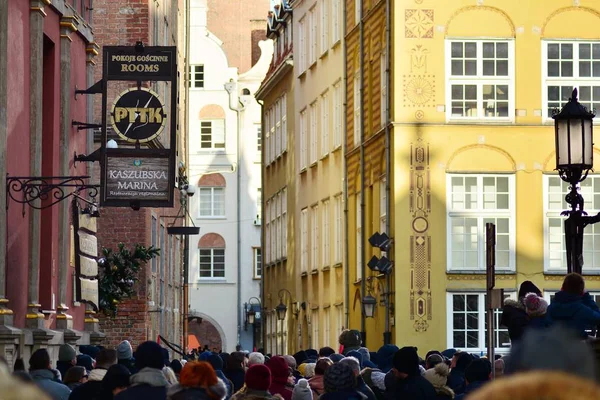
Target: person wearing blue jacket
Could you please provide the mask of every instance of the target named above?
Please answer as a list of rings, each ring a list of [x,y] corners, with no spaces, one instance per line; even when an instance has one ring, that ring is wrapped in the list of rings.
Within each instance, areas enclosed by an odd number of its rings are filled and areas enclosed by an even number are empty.
[[[585,285],[584,278],[580,275],[576,273],[570,273],[564,279],[561,291],[556,294],[547,311],[547,316],[550,322],[554,324],[562,324],[570,328],[575,329],[582,338],[586,338],[588,336],[585,330],[592,329],[600,323],[600,310],[595,302],[589,293],[585,291]]]

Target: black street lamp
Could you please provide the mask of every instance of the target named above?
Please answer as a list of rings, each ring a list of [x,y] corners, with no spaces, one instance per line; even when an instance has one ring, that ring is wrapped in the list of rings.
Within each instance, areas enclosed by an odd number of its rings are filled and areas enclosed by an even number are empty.
[[[374,316],[375,308],[377,304],[377,300],[372,296],[369,293],[368,295],[364,297],[362,301],[363,309],[364,314],[366,318],[373,318]]]
[[[565,198],[566,202],[571,206],[571,210],[564,211],[561,215],[569,216],[565,221],[565,239],[567,258],[567,269],[569,273],[574,272],[581,274],[583,263],[583,234],[585,226],[600,221],[600,214],[590,218],[584,210],[584,200],[579,191],[579,183],[586,179],[589,172],[593,167],[593,118],[596,116],[577,101],[577,89],[575,88],[570,99],[560,112],[556,113],[552,116],[555,122],[556,169],[561,179],[570,184],[569,191]]]
[[[291,302],[292,300],[292,295],[290,291],[286,289],[283,289],[279,290],[278,295],[280,300],[280,304],[276,306],[275,310],[277,315],[278,320],[281,321],[285,320],[287,310],[287,306],[283,303],[284,294],[288,294]]]
[[[259,301],[261,300],[256,297],[251,297],[248,301],[248,302],[244,304],[244,306],[246,313],[246,323],[252,325],[255,323],[256,319],[256,312],[254,309],[253,305],[256,304],[259,306],[259,311],[261,307],[261,302]],[[251,302],[256,299],[256,303]]]

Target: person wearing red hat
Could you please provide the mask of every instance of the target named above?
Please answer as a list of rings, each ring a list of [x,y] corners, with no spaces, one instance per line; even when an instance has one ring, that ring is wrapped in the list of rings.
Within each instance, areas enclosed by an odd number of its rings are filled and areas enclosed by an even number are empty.
[[[280,356],[273,356],[265,365],[271,370],[272,381],[269,390],[272,394],[278,394],[282,396],[284,400],[292,400],[292,387],[290,384],[289,378],[291,374],[289,367],[285,359]]]
[[[268,367],[262,364],[257,364],[252,366],[246,371],[244,387],[232,396],[231,400],[258,400],[262,399],[273,400],[283,400],[283,397],[277,394],[273,395],[268,391],[272,383],[271,371]]]

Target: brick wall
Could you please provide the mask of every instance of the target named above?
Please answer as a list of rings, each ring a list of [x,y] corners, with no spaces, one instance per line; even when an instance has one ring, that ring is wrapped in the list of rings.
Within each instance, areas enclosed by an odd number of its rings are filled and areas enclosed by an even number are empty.
[[[217,330],[209,321],[203,320],[200,323],[196,320],[192,320],[188,325],[188,330],[189,334],[195,335],[203,349],[206,344],[211,351],[216,348],[218,351],[222,349],[222,343],[221,338]]]

